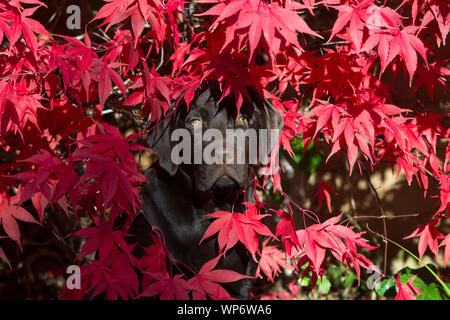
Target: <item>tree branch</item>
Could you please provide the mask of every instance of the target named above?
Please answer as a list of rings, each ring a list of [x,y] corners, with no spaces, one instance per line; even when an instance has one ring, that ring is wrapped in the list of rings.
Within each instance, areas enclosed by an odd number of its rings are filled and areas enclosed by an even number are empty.
[[[384,275],[386,273],[387,265],[387,258],[388,242],[384,239],[388,237],[387,233],[386,216],[384,210],[382,206],[380,198],[376,189],[373,185],[371,181],[370,177],[365,166],[362,164],[363,169],[367,179],[368,184],[375,196],[377,205],[380,212],[380,214],[379,218],[382,219],[383,225],[383,241],[385,245],[384,246],[384,260],[383,271]]]

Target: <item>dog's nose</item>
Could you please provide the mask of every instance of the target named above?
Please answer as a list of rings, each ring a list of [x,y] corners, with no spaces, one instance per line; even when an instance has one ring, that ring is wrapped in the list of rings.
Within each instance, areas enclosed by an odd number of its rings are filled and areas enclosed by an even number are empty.
[[[235,194],[234,190],[237,190],[239,187],[237,182],[232,178],[227,175],[224,175],[217,180],[214,185],[214,189],[217,194],[224,197],[228,195],[228,194],[233,195]]]
[[[227,175],[224,175],[217,180],[213,187],[214,193],[219,200],[220,201],[231,201],[235,200],[238,193],[239,187],[238,183],[232,178]]]
[[[235,187],[237,183],[236,182],[235,180],[227,175],[225,175],[221,177],[216,181],[215,186],[221,188],[231,187]]]

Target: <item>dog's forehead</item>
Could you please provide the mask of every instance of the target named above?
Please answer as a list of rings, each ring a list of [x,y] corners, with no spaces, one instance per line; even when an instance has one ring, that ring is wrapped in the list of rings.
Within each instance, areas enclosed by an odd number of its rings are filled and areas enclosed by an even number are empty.
[[[228,113],[233,112],[233,110],[237,108],[232,97],[226,97],[221,100],[220,93],[210,88],[205,88],[207,89],[201,91],[197,97],[193,102],[190,107],[190,111],[199,110],[204,110],[201,112],[207,112],[213,117],[221,112],[220,111],[227,108]]]
[[[206,88],[208,89],[201,91],[197,98],[194,101],[194,107],[205,107],[210,108],[215,107],[217,110],[218,104],[218,102],[219,98],[215,96],[210,88]]]
[[[213,88],[208,87],[203,90],[199,92],[198,96],[193,100],[189,109],[192,111],[198,109],[204,109],[213,115],[217,115],[223,111],[230,115],[236,116],[237,110],[237,106],[234,97],[231,95],[222,98],[221,93]],[[245,97],[243,103],[241,107],[241,112],[249,113],[254,110],[255,106],[254,103],[249,102]]]

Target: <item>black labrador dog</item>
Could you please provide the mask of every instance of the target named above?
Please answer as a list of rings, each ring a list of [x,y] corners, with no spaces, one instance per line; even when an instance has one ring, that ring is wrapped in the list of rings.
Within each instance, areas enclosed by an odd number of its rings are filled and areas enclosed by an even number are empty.
[[[160,229],[163,233],[166,247],[172,256],[190,267],[193,271],[198,272],[203,264],[220,254],[216,237],[211,237],[198,245],[212,219],[203,215],[218,211],[243,212],[244,208],[242,202],[254,202],[251,173],[257,166],[248,162],[248,148],[245,148],[246,159],[245,163],[229,162],[207,164],[195,162],[194,155],[191,155],[191,163],[174,164],[172,151],[176,143],[170,138],[175,129],[181,129],[193,136],[196,129],[204,132],[208,129],[217,129],[225,138],[227,129],[274,129],[281,130],[283,124],[280,114],[271,104],[264,100],[252,88],[247,89],[253,101],[244,101],[238,115],[233,97],[228,97],[219,102],[220,92],[218,84],[210,82],[197,93],[190,107],[179,105],[175,116],[161,123],[155,133],[149,133],[148,146],[158,155],[158,161],[144,173],[149,181],[142,187],[143,211],[146,219],[138,216],[137,222],[141,231],[133,231],[142,234],[149,231],[147,221]],[[220,261],[217,268],[231,270],[248,275],[254,275],[256,265],[244,246],[238,242]],[[234,298],[247,299],[252,281],[245,279],[224,286]],[[201,147],[205,148],[213,141],[200,141]],[[234,151],[228,150],[223,152],[225,157]],[[267,142],[273,146],[274,141]],[[195,149],[193,141],[191,147]],[[147,232],[147,239],[151,239]]]

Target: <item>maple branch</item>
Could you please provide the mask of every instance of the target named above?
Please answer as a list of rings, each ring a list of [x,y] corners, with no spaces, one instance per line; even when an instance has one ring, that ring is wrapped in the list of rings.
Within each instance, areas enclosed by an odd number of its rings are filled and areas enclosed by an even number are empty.
[[[59,3],[59,8],[56,13],[56,16],[52,16],[53,20],[52,22],[50,18],[50,22],[53,24],[51,24],[48,29],[53,31],[61,17],[64,10],[67,6],[67,1],[69,0],[63,0],[62,3]]]
[[[163,65],[165,61],[164,56],[164,47],[161,47],[160,52],[161,50],[160,54],[161,56],[160,61],[157,67],[156,66],[156,71],[160,71],[159,70]]]
[[[346,44],[350,44],[350,42],[348,41],[344,41],[345,40],[341,41],[337,41],[324,43],[319,43],[321,44],[310,48],[308,49],[310,50],[316,50],[326,46],[335,45]]]
[[[411,162],[416,165],[431,177],[435,179],[436,181],[440,182],[440,180],[433,175],[430,171],[423,167],[420,163],[413,161]]]
[[[38,74],[45,74],[48,72],[44,71],[38,71],[34,72],[27,72],[15,74],[8,75],[3,77],[0,77],[0,81],[1,80],[17,76],[31,75]]]
[[[386,273],[387,265],[387,257],[388,241],[384,239],[387,238],[387,233],[386,216],[383,208],[381,202],[380,198],[376,189],[373,185],[371,181],[370,177],[364,164],[362,164],[363,169],[367,179],[368,184],[370,188],[373,192],[375,196],[377,205],[380,211],[380,215],[379,218],[382,219],[383,225],[383,241],[385,245],[384,248],[384,256],[383,273]]]
[[[146,122],[147,121],[142,120],[136,115],[131,111],[126,110],[122,108],[118,108],[113,105],[108,103],[108,107],[111,111],[109,112],[116,112],[125,116],[131,120],[135,126],[141,130],[141,131],[145,130]],[[102,115],[106,114],[108,113],[102,113]],[[106,110],[104,111],[108,111],[110,110]]]
[[[285,198],[289,207],[291,212],[293,212],[291,205],[290,207],[290,203],[291,203],[296,207],[303,213],[307,215],[310,219],[314,220],[318,223],[320,223],[320,219],[318,217],[315,213],[311,211],[300,207],[291,197],[281,190],[279,190],[280,192]],[[315,216],[314,217],[309,215],[309,213],[311,213]]]
[[[113,111],[105,110],[102,111],[102,116],[111,112],[116,112],[125,116],[131,120],[135,126],[141,130],[145,130],[146,121],[139,119],[139,117],[131,111],[125,110],[126,109],[116,107],[115,104],[105,102],[104,109],[106,106]],[[93,107],[101,102],[97,99],[92,101],[84,102],[80,102],[75,99],[70,93],[68,88],[66,89],[61,73],[60,69],[57,69],[56,73],[60,80],[61,86],[65,96],[77,107]],[[116,93],[117,92],[114,87],[113,89]],[[116,103],[119,104],[119,102]]]
[[[421,169],[431,177],[437,181],[438,183],[440,180],[434,176],[432,172],[422,166],[419,162],[413,161],[411,163],[418,166]],[[384,160],[377,160],[376,163],[385,163],[390,165],[394,165],[398,164],[394,161]],[[368,163],[370,162],[364,159],[361,159],[360,162],[363,163]],[[416,155],[417,157],[417,154]]]
[[[351,219],[389,219],[404,218],[409,217],[413,217],[420,216],[420,214],[404,214],[406,215],[386,216],[387,215],[379,216],[352,216]]]
[[[92,33],[101,39],[105,40],[107,42],[111,40],[111,39],[107,33],[101,28],[98,29],[99,32],[94,32]],[[101,33],[101,34],[99,33],[100,31]]]
[[[346,175],[346,180],[348,187],[349,185],[350,200],[349,198],[350,206],[350,210],[353,216],[354,215],[355,217],[356,213],[356,206],[355,202],[353,186],[350,180],[350,176],[348,175]],[[350,169],[349,162],[348,161],[344,161],[347,173],[348,171],[349,173]]]

